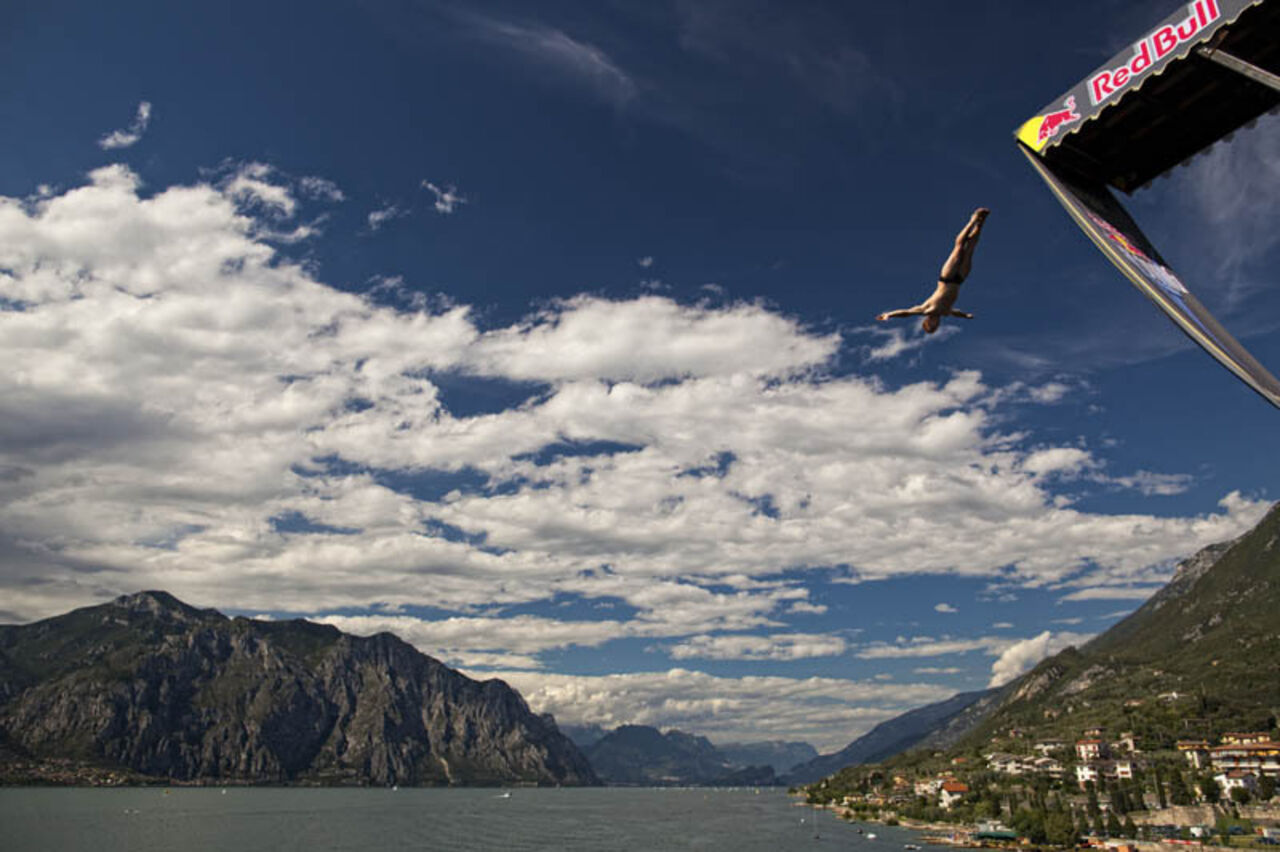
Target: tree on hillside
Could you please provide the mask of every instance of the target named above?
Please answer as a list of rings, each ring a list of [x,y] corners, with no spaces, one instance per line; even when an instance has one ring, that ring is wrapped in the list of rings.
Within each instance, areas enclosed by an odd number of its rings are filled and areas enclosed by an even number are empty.
[[[1069,813],[1063,810],[1056,810],[1049,813],[1044,822],[1044,829],[1047,843],[1057,847],[1073,847],[1077,844],[1078,835],[1076,825]]]
[[[1250,794],[1249,790],[1243,787],[1233,787],[1230,791],[1230,797],[1232,801],[1238,805],[1244,805],[1249,804],[1252,799],[1252,795]]]
[[[1162,777],[1159,766],[1156,766],[1154,774],[1154,784],[1160,808],[1164,809],[1168,807],[1168,802],[1166,795]]]
[[[1221,797],[1222,792],[1220,786],[1216,780],[1210,776],[1206,775],[1199,780],[1198,785],[1205,801],[1211,804],[1218,802]]]
[[[1272,776],[1264,775],[1258,779],[1258,786],[1257,790],[1259,800],[1264,801],[1268,801],[1275,795],[1276,787],[1276,781]]]
[[[1183,806],[1192,804],[1193,800],[1191,792],[1187,786],[1181,771],[1175,769],[1170,776],[1169,781],[1169,799],[1172,804],[1176,806]]]

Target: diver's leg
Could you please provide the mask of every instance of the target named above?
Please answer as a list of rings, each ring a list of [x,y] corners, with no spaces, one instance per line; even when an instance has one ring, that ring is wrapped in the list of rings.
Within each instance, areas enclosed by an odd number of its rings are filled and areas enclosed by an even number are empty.
[[[973,255],[984,223],[989,211],[985,208],[979,208],[972,215],[965,227],[957,234],[952,252],[943,266],[939,280],[956,283],[962,282],[970,272]]]

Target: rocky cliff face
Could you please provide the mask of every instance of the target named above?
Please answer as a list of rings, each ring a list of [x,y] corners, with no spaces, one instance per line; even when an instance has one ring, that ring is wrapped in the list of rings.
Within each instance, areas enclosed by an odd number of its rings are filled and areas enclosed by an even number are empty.
[[[500,681],[474,682],[387,633],[363,639],[305,621],[261,622],[192,608],[163,593],[146,592],[30,625],[0,627],[0,736],[13,752],[33,760],[71,759],[184,781],[435,785],[525,783],[578,785],[599,783],[586,760],[551,720],[533,714],[518,693]]]

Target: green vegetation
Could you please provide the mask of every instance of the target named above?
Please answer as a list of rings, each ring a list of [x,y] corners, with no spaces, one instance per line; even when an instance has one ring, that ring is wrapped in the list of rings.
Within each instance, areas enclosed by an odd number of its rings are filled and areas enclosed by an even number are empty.
[[[1158,807],[1205,804],[1227,808],[1273,799],[1277,780],[1263,776],[1254,792],[1233,788],[1227,797],[1211,772],[1195,771],[1175,745],[1181,740],[1215,741],[1228,731],[1270,732],[1280,742],[1280,622],[1273,617],[1280,604],[1280,508],[1276,508],[1249,534],[1230,546],[1214,546],[1187,563],[1171,583],[1128,618],[1082,648],[1065,650],[1006,687],[992,712],[952,748],[944,750],[917,749],[873,765],[849,767],[806,790],[811,801],[845,802],[863,818],[897,818],[971,825],[999,821],[1032,843],[1066,846],[1085,834],[1131,838],[1144,834],[1130,814]],[[1104,743],[1130,733],[1140,753],[1129,756],[1135,777],[1077,785],[1074,743],[1092,728],[1102,729]],[[1060,774],[998,774],[987,766],[990,754],[1036,757],[1036,745],[1056,740],[1066,745],[1056,753]],[[1241,822],[1218,822],[1218,834],[1240,844],[1253,830]],[[936,787],[945,778],[968,788],[944,809]]]

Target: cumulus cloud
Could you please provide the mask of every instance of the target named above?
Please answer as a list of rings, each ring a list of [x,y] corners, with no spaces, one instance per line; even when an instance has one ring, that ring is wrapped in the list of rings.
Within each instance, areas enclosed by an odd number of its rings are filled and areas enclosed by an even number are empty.
[[[1093,634],[1082,634],[1069,632],[1053,633],[1047,630],[1038,635],[1009,645],[992,665],[989,687],[1000,686],[1031,669],[1042,660],[1070,646],[1077,646],[1093,638]]]
[[[592,676],[578,676],[517,671],[491,673],[520,690],[535,711],[552,713],[560,724],[598,724],[608,729],[623,724],[646,724],[665,728],[672,727],[705,735],[715,742],[773,739],[808,741],[824,752],[839,749],[876,724],[915,707],[948,698],[954,691],[944,685],[863,681],[832,678],[793,678],[772,676],[722,677],[675,667],[668,671]]]
[[[134,119],[126,129],[115,130],[103,136],[98,142],[99,147],[105,150],[111,150],[131,147],[141,139],[147,129],[151,117],[152,107],[151,102],[143,101],[138,104]]]
[[[306,614],[384,603],[456,609],[544,601],[558,594],[625,604],[637,635],[659,638],[750,632],[787,635],[786,617],[805,612],[809,569],[873,579],[924,573],[998,577],[1007,585],[1120,586],[1158,582],[1176,558],[1239,533],[1260,518],[1266,504],[1231,493],[1216,512],[1181,518],[1082,512],[1061,506],[1040,482],[1045,472],[1084,466],[1072,447],[1053,464],[1049,445],[1026,450],[1021,436],[1002,432],[1001,392],[974,372],[890,389],[872,376],[831,374],[843,341],[760,304],[688,305],[656,294],[622,301],[583,295],[555,302],[506,327],[481,329],[466,305],[397,299],[394,306],[339,289],[276,254],[264,232],[304,204],[274,168],[251,162],[211,182],[139,192],[140,178],[122,165],[95,170],[86,184],[36,199],[0,199],[0,334],[0,469],[30,472],[0,479],[0,523],[19,555],[0,566],[8,610],[29,619],[139,588],[161,587],[202,605]],[[531,388],[519,405],[474,415],[455,415],[434,376]],[[458,653],[517,653],[535,659],[543,650],[455,646]],[[450,652],[454,644],[427,636],[421,642]]]

